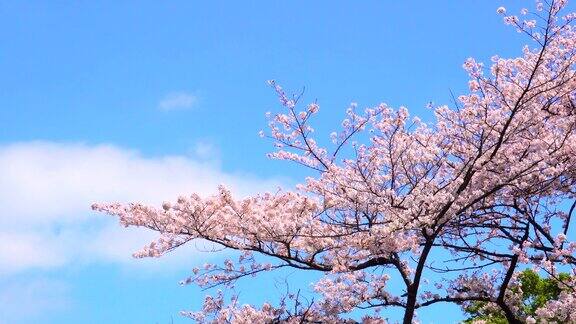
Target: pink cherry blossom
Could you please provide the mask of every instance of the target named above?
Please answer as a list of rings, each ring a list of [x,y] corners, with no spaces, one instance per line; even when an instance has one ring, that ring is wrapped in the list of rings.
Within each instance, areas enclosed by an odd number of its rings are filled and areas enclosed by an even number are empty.
[[[490,68],[471,58],[463,64],[469,79],[470,93],[462,94],[453,106],[434,107],[435,120],[425,122],[411,116],[407,108],[394,109],[384,104],[361,111],[355,103],[347,109],[339,130],[329,136],[333,144],[323,147],[324,137],[316,137],[312,123],[320,111],[316,102],[299,109],[301,96],[290,96],[274,81],[269,81],[285,111],[267,114],[270,128],[268,135],[274,142],[277,150],[269,154],[270,158],[292,161],[309,169],[312,175],[295,188],[238,199],[222,185],[216,195],[203,198],[196,194],[181,197],[158,208],[141,204],[94,204],[93,209],[116,216],[122,225],[146,227],[159,233],[159,238],[136,253],[135,257],[158,257],[191,241],[201,239],[241,252],[238,258],[194,269],[191,277],[183,280],[183,284],[194,283],[205,288],[220,286],[231,288],[237,280],[282,268],[315,271],[326,275],[311,287],[317,298],[307,303],[291,292],[282,300],[266,303],[260,307],[241,305],[233,295],[228,303],[223,292],[207,298],[201,311],[182,313],[199,322],[261,323],[278,321],[352,323],[349,313],[360,308],[365,312],[364,323],[383,323],[386,316],[377,310],[396,306],[404,310],[404,324],[413,322],[418,309],[447,301],[463,305],[479,301],[502,312],[511,323],[559,320],[565,322],[576,321],[571,312],[576,306],[576,277],[572,276],[559,298],[536,310],[537,318],[518,318],[521,291],[516,276],[526,266],[553,276],[576,268],[576,245],[567,234],[574,217],[576,194],[576,40],[575,14],[560,15],[566,1],[537,2],[537,21],[522,22],[515,16],[505,16],[505,22],[522,32],[530,42],[518,57],[508,59],[494,56]],[[388,288],[393,280],[403,286],[402,291]],[[506,14],[505,8],[498,8],[498,14]]]

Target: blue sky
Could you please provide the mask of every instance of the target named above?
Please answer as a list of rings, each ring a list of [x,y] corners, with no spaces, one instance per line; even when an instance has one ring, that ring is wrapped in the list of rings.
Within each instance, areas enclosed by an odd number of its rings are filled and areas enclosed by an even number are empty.
[[[518,13],[520,1],[295,1],[75,1],[0,1],[0,206],[0,323],[30,323],[41,319],[43,323],[181,323],[178,310],[198,308],[204,293],[193,287],[179,287],[178,282],[196,265],[222,257],[198,253],[192,246],[159,260],[132,260],[129,254],[153,237],[149,233],[118,228],[115,220],[88,210],[93,201],[135,200],[156,203],[190,191],[212,193],[219,183],[226,183],[242,195],[297,183],[307,173],[292,165],[267,159],[264,154],[272,149],[271,143],[256,136],[266,125],[265,112],[279,109],[275,95],[264,81],[271,79],[296,92],[305,87],[304,102],[318,100],[321,110],[315,127],[320,135],[336,130],[346,108],[351,101],[363,108],[385,102],[393,106],[406,105],[413,114],[430,118],[424,107],[429,102],[450,104],[450,90],[457,94],[465,90],[467,78],[460,65],[470,55],[487,62],[490,55],[517,56],[525,39],[503,24],[495,9],[502,5]],[[424,323],[455,321],[460,317],[456,308],[438,307],[422,314]],[[274,276],[266,279],[241,293],[247,302],[262,300],[273,287]],[[290,276],[305,287],[309,277]]]

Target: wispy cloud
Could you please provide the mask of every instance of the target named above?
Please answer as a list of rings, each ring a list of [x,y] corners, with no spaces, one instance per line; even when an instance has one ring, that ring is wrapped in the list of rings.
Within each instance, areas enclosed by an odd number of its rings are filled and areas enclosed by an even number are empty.
[[[182,110],[189,109],[193,108],[198,102],[198,97],[194,94],[187,92],[173,92],[168,94],[158,102],[158,108],[164,111]]]
[[[208,141],[199,141],[194,144],[192,150],[192,154],[199,159],[204,160],[202,161],[210,160],[214,161],[219,159],[220,153],[217,147],[212,143]]]
[[[156,234],[144,230],[119,228],[116,219],[89,211],[92,202],[123,201],[135,201],[158,204],[165,200],[174,200],[178,195],[195,192],[205,195],[215,193],[218,185],[224,183],[240,196],[264,190],[274,190],[283,182],[276,179],[265,179],[243,174],[234,174],[222,171],[214,161],[178,156],[144,157],[137,152],[110,145],[91,146],[80,144],[68,144],[49,142],[27,142],[0,147],[0,232],[0,275],[20,272],[31,269],[46,269],[65,266],[75,263],[107,262],[129,264],[148,264],[130,259],[131,253],[154,238]],[[198,252],[191,247],[152,263],[164,264],[186,260]],[[208,155],[210,150],[202,149],[203,153]]]

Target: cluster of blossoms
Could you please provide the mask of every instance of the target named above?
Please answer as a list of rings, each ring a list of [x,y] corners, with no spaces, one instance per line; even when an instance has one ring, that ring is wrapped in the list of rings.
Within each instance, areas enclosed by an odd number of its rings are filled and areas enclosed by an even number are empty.
[[[235,298],[226,306],[223,292],[219,290],[216,296],[206,296],[203,305],[202,311],[194,312],[181,312],[182,315],[195,320],[198,322],[206,322],[209,318],[211,322],[221,323],[225,323],[233,320],[240,323],[268,323],[272,322],[280,316],[285,311],[282,309],[277,309],[268,304],[264,304],[261,309],[257,309],[249,305],[238,306]]]
[[[390,278],[387,274],[381,275],[370,274],[364,271],[357,271],[353,272],[348,272],[340,273],[335,276],[329,276],[319,281],[315,284],[315,291],[321,294],[322,298],[321,302],[314,306],[320,309],[322,313],[331,314],[338,314],[350,312],[359,306],[364,304],[374,306],[371,301],[378,300],[385,300],[389,303],[400,302],[398,298],[390,295],[386,290],[386,283]]]
[[[576,199],[576,33],[572,23],[576,15],[559,16],[566,1],[552,1],[547,5],[539,2],[534,16],[542,21],[522,20],[516,16],[506,16],[505,21],[527,35],[536,47],[525,46],[521,57],[509,59],[493,57],[490,69],[470,58],[463,66],[470,76],[470,93],[460,96],[456,107],[441,106],[434,109],[436,122],[430,125],[410,116],[406,108],[394,109],[383,104],[360,113],[354,103],[346,112],[341,131],[332,133],[333,149],[323,148],[314,138],[310,121],[320,110],[316,102],[299,111],[299,97],[288,96],[276,82],[270,81],[286,111],[270,115],[270,134],[277,148],[269,157],[295,162],[317,172],[294,191],[281,191],[236,200],[224,186],[213,197],[187,196],[157,208],[136,204],[96,204],[92,208],[117,216],[123,225],[147,227],[160,233],[160,238],[135,255],[157,257],[193,240],[202,239],[243,253],[238,261],[227,260],[223,265],[207,265],[185,281],[207,287],[232,284],[240,278],[284,267],[323,272],[328,275],[314,286],[321,299],[290,312],[283,302],[276,308],[267,303],[259,309],[249,306],[238,306],[236,299],[227,306],[222,296],[207,299],[202,311],[185,314],[198,321],[231,322],[311,321],[352,322],[346,316],[355,309],[375,310],[361,321],[368,323],[382,323],[375,309],[391,306],[404,308],[404,323],[413,321],[416,309],[442,302],[465,303],[479,301],[501,310],[512,323],[536,320],[532,318],[517,318],[514,293],[515,275],[522,264],[532,266],[553,276],[560,270],[576,266],[575,244],[566,238],[576,203],[566,209],[566,202]],[[565,288],[559,300],[550,302],[537,312],[539,320],[572,319],[568,311],[574,305],[576,285]],[[423,275],[428,272],[457,273],[456,277],[447,276],[436,282],[434,291],[420,291]],[[395,273],[404,284],[403,292],[395,294],[387,290],[388,273]],[[446,268],[437,268],[429,257],[433,250],[447,251]],[[277,262],[269,264],[259,263],[252,254],[271,257]],[[506,9],[500,8],[497,12],[506,15]]]
[[[551,322],[570,323],[576,321],[576,316],[574,313],[574,309],[576,309],[576,294],[567,292],[562,292],[557,300],[550,301],[543,307],[536,310],[537,318],[532,320],[535,324],[537,319],[542,322]]]

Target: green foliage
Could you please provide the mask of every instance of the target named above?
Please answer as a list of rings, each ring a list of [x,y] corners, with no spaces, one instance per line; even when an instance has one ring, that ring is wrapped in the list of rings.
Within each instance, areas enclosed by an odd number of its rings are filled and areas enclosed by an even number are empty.
[[[486,303],[482,302],[475,302],[470,306],[465,309],[466,313],[470,314],[470,317],[462,322],[467,324],[475,321],[482,320],[489,324],[507,324],[508,322],[503,314],[499,312],[493,312],[487,311],[483,309]]]
[[[569,275],[562,273],[556,278],[542,278],[534,271],[527,269],[519,274],[518,279],[521,287],[522,295],[522,304],[517,315],[520,318],[525,318],[529,316],[534,316],[537,309],[545,305],[548,301],[557,299],[562,290],[561,286],[561,282],[569,279]],[[482,320],[489,324],[504,324],[508,323],[503,313],[496,307],[487,307],[487,302],[475,302],[465,308],[465,311],[470,317],[462,323],[471,323],[474,321]],[[513,293],[517,293],[520,287],[516,286],[510,288]]]

